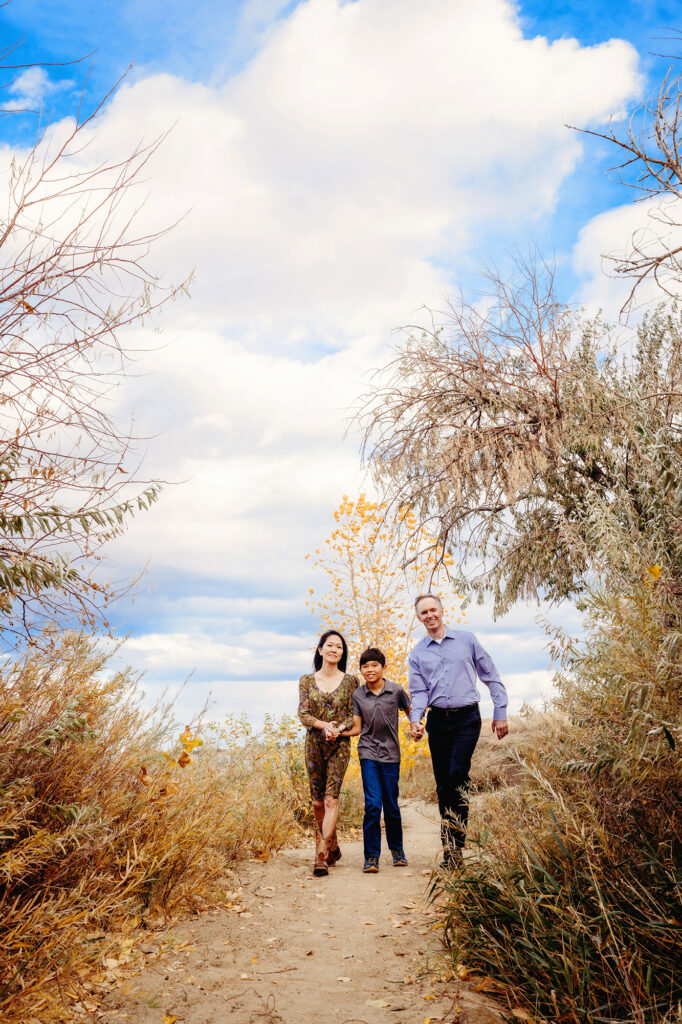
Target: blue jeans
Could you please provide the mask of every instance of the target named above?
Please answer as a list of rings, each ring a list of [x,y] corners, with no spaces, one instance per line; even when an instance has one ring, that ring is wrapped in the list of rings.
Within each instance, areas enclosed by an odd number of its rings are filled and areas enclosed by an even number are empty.
[[[432,707],[429,711],[426,724],[441,818],[441,838],[445,851],[464,848],[469,808],[469,774],[472,758],[481,730],[481,718],[478,704],[448,712]]]
[[[402,851],[403,839],[401,814],[398,803],[400,763],[390,763],[361,758],[360,762],[365,802],[365,809],[363,821],[364,853],[365,858],[379,858],[381,851],[381,814],[383,809],[387,843],[391,850]]]

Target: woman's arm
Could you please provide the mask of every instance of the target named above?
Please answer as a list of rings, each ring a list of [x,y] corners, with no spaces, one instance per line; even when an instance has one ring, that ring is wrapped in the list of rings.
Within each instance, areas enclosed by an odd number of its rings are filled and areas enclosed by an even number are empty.
[[[299,682],[299,695],[298,716],[302,724],[307,728],[321,729],[324,724],[313,716],[310,695],[310,677],[302,676]]]
[[[311,685],[309,676],[302,676],[299,682],[299,697],[298,716],[302,724],[308,729],[316,729],[322,731],[325,735],[325,739],[331,740],[335,738],[336,730],[335,724],[322,721],[314,716],[310,696]]]
[[[353,724],[351,729],[345,730],[340,733],[341,736],[350,737],[360,735],[362,726],[362,720],[360,715],[353,715]]]

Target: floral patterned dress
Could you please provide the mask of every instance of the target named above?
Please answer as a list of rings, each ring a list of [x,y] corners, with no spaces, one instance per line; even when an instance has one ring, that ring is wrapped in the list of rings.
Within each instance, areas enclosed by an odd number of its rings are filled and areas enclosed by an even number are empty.
[[[338,798],[350,757],[350,738],[341,737],[334,741],[326,741],[321,730],[313,727],[313,721],[335,722],[342,731],[351,728],[353,723],[352,695],[359,683],[354,675],[345,674],[339,686],[329,694],[318,688],[313,673],[302,676],[299,682],[299,719],[306,728],[305,759],[312,799],[321,800],[327,795]]]

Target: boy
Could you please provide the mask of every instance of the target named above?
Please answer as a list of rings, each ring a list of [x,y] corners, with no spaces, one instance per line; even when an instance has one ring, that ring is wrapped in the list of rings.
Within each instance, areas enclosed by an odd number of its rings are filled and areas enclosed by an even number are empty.
[[[353,726],[348,735],[360,735],[358,746],[365,802],[363,825],[364,847],[364,873],[378,872],[381,847],[381,813],[383,808],[386,837],[395,867],[407,866],[407,861],[403,849],[402,822],[398,803],[399,791],[400,751],[398,732],[399,709],[407,715],[410,710],[410,699],[402,687],[384,678],[385,656],[378,648],[369,648],[362,653],[359,662],[365,684],[358,687],[353,694]]]

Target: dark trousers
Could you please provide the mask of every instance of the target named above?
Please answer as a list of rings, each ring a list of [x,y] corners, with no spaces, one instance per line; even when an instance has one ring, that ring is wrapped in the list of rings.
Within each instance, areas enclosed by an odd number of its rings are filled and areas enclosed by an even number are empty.
[[[402,851],[403,839],[401,814],[398,803],[400,763],[390,763],[361,758],[360,762],[365,802],[365,808],[363,822],[364,856],[379,858],[381,851],[381,814],[383,809],[387,844],[391,850]]]
[[[445,849],[462,849],[465,841],[469,806],[469,774],[472,756],[481,731],[481,719],[478,704],[463,708],[445,711],[437,708],[430,708],[426,723],[441,819],[441,839]]]

